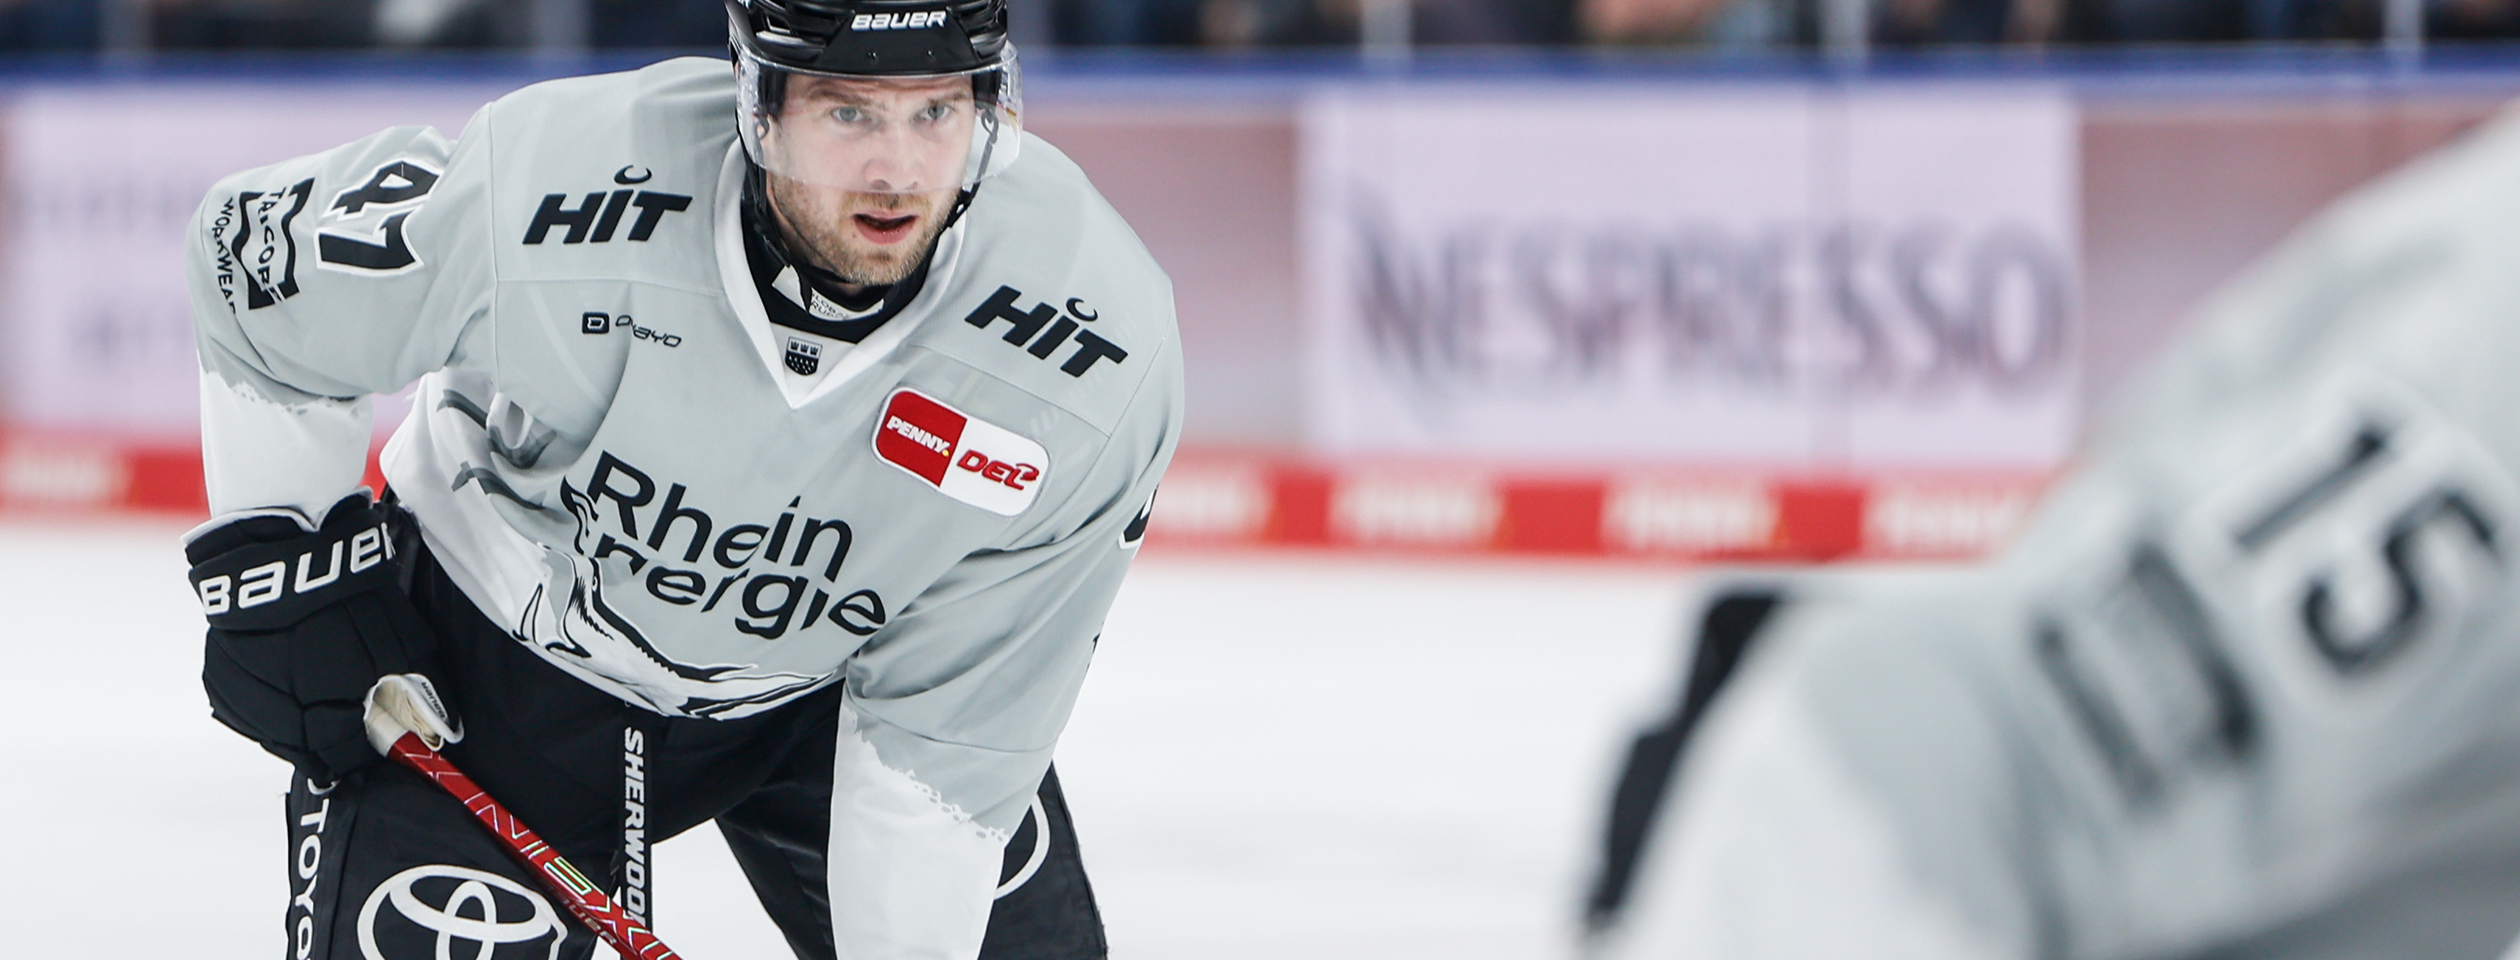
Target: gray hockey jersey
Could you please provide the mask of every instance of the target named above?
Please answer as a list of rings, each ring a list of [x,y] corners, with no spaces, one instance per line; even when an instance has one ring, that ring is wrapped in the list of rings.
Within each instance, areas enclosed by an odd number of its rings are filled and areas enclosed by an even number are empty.
[[[2338,205],[2217,296],[2194,332],[2132,391],[2017,544],[1995,563],[1942,575],[1816,577],[1712,715],[1685,768],[1609,957],[2167,958],[2494,957],[2520,924],[2520,419],[2520,117],[2496,124]]]
[[[745,260],[738,211],[745,157],[735,141],[733,73],[723,61],[683,58],[633,72],[537,84],[485,107],[451,145],[431,129],[405,128],[223,180],[201,207],[190,248],[213,513],[288,506],[311,514],[356,486],[367,447],[366,397],[419,381],[415,406],[384,452],[384,471],[455,583],[520,642],[573,676],[666,715],[729,718],[759,712],[832,682],[846,684],[833,824],[831,892],[843,957],[966,956],[976,952],[1002,845],[1042,776],[1180,430],[1182,389],[1169,281],[1072,162],[1035,137],[941,237],[923,289],[907,308],[857,345],[818,340],[769,324]]]

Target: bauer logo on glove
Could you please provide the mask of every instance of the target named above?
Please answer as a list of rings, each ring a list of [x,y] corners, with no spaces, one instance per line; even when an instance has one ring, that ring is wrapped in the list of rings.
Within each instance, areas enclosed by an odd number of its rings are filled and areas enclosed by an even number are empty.
[[[377,760],[363,722],[367,697],[380,678],[434,673],[436,637],[397,583],[402,567],[392,546],[398,507],[372,502],[364,490],[340,499],[313,530],[294,509],[257,510],[223,517],[194,532],[186,545],[194,587],[208,621],[202,678],[215,718],[290,761],[315,782],[332,782]],[[460,729],[430,694],[416,700],[443,723],[413,727],[448,734]]]
[[[262,607],[290,596],[305,598],[338,585],[344,593],[366,586],[361,575],[380,568],[392,555],[391,538],[382,522],[297,553],[292,562],[281,545],[269,545],[277,549],[240,549],[221,556],[215,568],[196,571],[195,589],[205,615],[217,621],[228,615]],[[277,621],[265,624],[234,622],[221,624],[245,629],[281,625],[299,618],[284,608],[271,611],[272,616],[250,618]],[[244,566],[234,574],[214,571]],[[353,579],[345,584],[345,573]]]

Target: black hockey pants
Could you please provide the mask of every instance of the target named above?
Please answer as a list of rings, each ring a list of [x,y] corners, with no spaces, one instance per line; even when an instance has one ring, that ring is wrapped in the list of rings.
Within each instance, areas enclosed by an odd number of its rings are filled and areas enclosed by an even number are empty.
[[[838,686],[756,716],[733,720],[668,719],[637,710],[545,663],[486,618],[445,576],[424,549],[411,549],[414,604],[441,634],[443,676],[433,678],[466,728],[463,740],[444,751],[469,776],[586,873],[609,874],[616,898],[655,922],[645,847],[714,818],[762,905],[800,959],[835,957],[824,872],[837,725]],[[452,798],[410,771],[383,762],[323,791],[301,780],[288,794],[289,860],[288,956],[301,960],[510,960],[590,957],[596,940]],[[1038,802],[1008,844],[1005,869],[980,956],[986,960],[1084,960],[1106,956],[1101,924],[1054,770],[1039,788]],[[672,903],[667,902],[657,932],[673,944]],[[626,729],[638,731],[636,758],[628,757]],[[640,786],[626,790],[626,770],[638,768]]]

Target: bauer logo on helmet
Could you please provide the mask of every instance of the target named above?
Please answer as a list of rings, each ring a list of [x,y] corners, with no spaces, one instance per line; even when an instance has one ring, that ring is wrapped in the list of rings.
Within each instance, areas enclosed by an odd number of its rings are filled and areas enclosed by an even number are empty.
[[[946,14],[944,10],[886,14],[858,14],[851,19],[849,29],[853,31],[873,31],[932,28],[944,25]]]

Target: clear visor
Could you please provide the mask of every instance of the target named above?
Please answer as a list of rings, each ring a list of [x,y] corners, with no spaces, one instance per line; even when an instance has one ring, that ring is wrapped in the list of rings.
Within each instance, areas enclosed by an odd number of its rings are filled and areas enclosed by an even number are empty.
[[[1018,83],[1011,54],[1001,63],[966,73],[899,77],[829,75],[793,70],[749,56],[738,56],[742,141],[753,162],[772,174],[805,183],[869,193],[918,194],[968,188],[993,171],[991,157],[1014,150],[1020,122]]]

